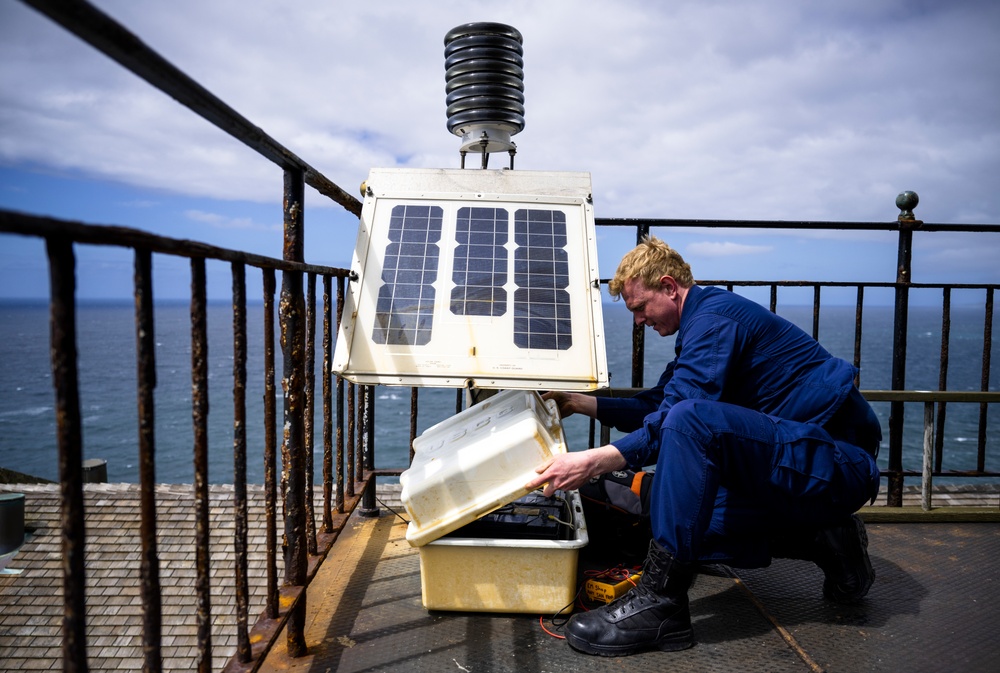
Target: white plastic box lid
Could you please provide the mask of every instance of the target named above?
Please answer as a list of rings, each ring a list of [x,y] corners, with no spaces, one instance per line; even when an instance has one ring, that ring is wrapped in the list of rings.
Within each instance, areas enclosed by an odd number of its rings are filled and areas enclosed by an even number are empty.
[[[528,493],[524,485],[536,476],[536,469],[554,455],[566,452],[562,424],[555,401],[543,401],[536,391],[510,390],[499,393],[429,428],[413,441],[414,457],[411,466],[401,474],[401,498],[410,520],[405,538],[412,546],[422,546]]]

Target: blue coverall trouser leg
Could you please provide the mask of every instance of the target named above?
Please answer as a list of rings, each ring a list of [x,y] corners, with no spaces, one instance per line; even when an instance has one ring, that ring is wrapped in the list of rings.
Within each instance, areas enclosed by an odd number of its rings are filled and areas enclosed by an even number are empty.
[[[654,538],[680,562],[718,562],[740,567],[768,566],[771,556],[770,537],[781,531],[808,530],[839,523],[877,495],[880,474],[873,458],[860,447],[834,439],[822,426],[781,420],[738,406],[715,401],[685,400],[673,406],[663,423],[660,450],[652,488],[651,519]]]

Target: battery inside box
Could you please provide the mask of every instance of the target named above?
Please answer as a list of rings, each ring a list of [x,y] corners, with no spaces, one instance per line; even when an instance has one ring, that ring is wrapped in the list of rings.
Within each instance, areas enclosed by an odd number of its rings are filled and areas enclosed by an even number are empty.
[[[535,491],[512,502],[450,533],[444,537],[481,539],[566,540],[571,538],[575,532],[567,503],[558,493],[553,497],[546,497]]]

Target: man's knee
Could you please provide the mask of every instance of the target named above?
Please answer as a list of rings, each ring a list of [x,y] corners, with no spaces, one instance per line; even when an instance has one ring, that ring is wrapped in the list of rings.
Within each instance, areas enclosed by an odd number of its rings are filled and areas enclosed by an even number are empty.
[[[713,429],[707,420],[714,416],[713,409],[719,403],[702,400],[681,400],[671,408],[663,422],[663,429],[708,439],[712,434]]]

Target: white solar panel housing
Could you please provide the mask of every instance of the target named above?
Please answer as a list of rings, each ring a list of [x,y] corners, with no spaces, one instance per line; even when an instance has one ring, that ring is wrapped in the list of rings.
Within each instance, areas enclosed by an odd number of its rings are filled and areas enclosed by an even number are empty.
[[[520,389],[594,390],[608,385],[590,177],[588,173],[493,170],[373,169],[369,175],[352,267],[357,276],[349,285],[332,370],[355,383],[371,384]]]

